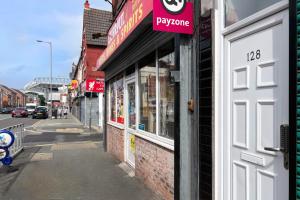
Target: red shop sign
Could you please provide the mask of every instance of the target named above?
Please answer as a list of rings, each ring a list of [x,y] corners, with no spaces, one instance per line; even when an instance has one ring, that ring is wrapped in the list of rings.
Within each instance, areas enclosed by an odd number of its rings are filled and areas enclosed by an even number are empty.
[[[97,62],[97,66],[98,70],[102,65],[120,46],[126,39],[146,17],[150,14],[153,9],[152,7],[153,5],[151,0],[131,0],[126,2],[121,11],[118,15],[116,19],[110,28],[108,32],[108,38],[107,47],[98,59]]]
[[[104,80],[103,80],[87,79],[86,82],[86,92],[91,92],[104,93],[104,87],[105,85]]]
[[[193,22],[193,4],[190,2],[186,2],[186,0],[153,0],[153,30],[166,32],[170,32],[188,34],[193,34],[194,23]]]

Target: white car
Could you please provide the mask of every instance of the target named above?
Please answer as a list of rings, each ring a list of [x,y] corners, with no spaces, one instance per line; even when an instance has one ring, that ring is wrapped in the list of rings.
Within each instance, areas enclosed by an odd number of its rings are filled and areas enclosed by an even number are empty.
[[[31,115],[34,111],[36,109],[36,105],[26,105],[26,110],[27,110],[29,115]]]

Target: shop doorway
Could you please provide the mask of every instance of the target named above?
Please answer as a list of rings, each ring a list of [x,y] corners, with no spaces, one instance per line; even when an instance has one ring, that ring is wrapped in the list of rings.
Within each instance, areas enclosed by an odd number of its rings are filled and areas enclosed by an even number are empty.
[[[125,115],[126,123],[125,121],[126,126],[125,131],[125,144],[126,148],[125,155],[126,161],[130,166],[135,167],[135,137],[134,132],[136,124],[136,82],[134,77],[126,80],[125,85],[126,85],[125,89],[126,93],[125,97],[126,99]]]
[[[245,200],[256,199],[261,200],[268,199],[273,200],[278,199],[288,199],[289,195],[289,176],[288,163],[284,161],[289,158],[287,154],[279,150],[286,147],[280,143],[287,139],[283,133],[288,129],[289,119],[289,14],[287,9],[268,17],[260,20],[245,27],[232,32],[228,34],[224,37],[224,61],[223,90],[224,94],[223,103],[223,154],[224,166],[223,170],[224,200]]]

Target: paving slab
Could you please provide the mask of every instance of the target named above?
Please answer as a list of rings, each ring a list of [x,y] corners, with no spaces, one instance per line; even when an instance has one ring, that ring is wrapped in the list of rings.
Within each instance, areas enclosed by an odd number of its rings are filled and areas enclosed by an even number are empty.
[[[51,146],[26,148],[22,154],[16,160],[15,165],[16,171],[12,172],[5,171],[4,169],[0,170],[0,200],[41,200],[54,199],[73,200],[77,199],[88,200],[153,200],[159,199],[138,180],[134,177],[130,176],[119,167],[120,163],[108,154],[103,152],[102,142],[76,142],[64,144],[64,143],[55,144]]]

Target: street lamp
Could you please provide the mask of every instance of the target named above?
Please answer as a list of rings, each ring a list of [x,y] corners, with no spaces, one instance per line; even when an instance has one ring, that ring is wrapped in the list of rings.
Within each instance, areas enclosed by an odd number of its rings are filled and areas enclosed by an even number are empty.
[[[108,0],[103,0],[105,1],[112,5],[113,6],[111,2]]]
[[[50,100],[51,106],[50,105],[51,120],[52,118],[52,102],[53,104],[52,97],[52,42],[48,41],[50,42],[39,40],[35,40],[40,43],[45,43],[49,44],[50,50]]]

